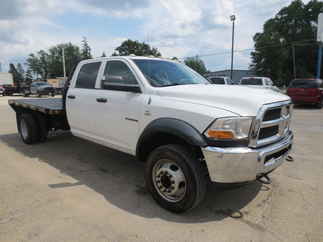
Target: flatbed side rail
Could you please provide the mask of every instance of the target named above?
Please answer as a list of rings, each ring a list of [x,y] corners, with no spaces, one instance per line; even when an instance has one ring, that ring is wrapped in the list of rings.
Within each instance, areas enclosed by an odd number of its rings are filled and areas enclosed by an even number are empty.
[[[16,108],[14,107],[19,107],[36,111],[46,114],[53,115],[60,115],[65,114],[65,110],[63,107],[63,100],[58,98],[50,98],[48,99],[14,99],[8,100],[9,105],[14,109]]]

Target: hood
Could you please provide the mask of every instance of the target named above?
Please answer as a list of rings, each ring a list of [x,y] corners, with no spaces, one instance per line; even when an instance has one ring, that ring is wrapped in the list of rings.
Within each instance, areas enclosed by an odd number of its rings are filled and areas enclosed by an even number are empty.
[[[196,85],[183,85],[158,88],[158,95],[176,100],[182,102],[211,106],[215,108],[226,110],[238,115],[245,116],[255,116],[262,105],[277,102],[290,100],[289,97],[276,91],[269,89],[263,89],[245,86],[225,85],[209,85],[200,84]]]

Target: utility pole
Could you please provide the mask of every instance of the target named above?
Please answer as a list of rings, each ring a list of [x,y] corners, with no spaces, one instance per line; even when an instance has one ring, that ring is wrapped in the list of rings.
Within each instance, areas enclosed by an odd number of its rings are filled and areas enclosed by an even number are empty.
[[[322,59],[323,46],[321,42],[319,42],[318,51],[317,69],[317,74],[316,78],[319,79],[320,79],[321,75],[321,71]]]
[[[230,18],[230,19],[232,22],[232,41],[231,56],[231,65],[230,76],[232,82],[233,74],[233,67],[234,51],[234,43],[235,27],[235,23],[236,17],[235,15],[231,15]]]
[[[317,69],[317,73],[316,77],[318,80],[321,76],[322,57],[323,48],[323,9],[321,9],[322,12],[319,14],[318,19],[317,35],[318,47],[318,52]]]
[[[293,62],[293,69],[294,79],[296,79],[296,73],[297,75],[296,70],[296,63],[295,50],[295,46],[296,45],[292,44],[292,48]]]
[[[66,77],[66,73],[65,60],[65,52],[63,47],[62,50],[62,57],[63,67],[64,79]]]

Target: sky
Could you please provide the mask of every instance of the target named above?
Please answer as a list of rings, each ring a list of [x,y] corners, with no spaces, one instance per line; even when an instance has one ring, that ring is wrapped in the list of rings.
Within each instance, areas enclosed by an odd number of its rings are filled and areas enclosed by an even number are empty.
[[[128,38],[145,42],[159,49],[164,57],[174,57],[182,58],[190,56],[216,54],[202,58],[208,69],[212,71],[230,68],[230,59],[232,24],[230,20],[230,15],[235,14],[237,18],[235,32],[235,50],[241,50],[253,48],[253,35],[261,30],[264,22],[275,15],[281,8],[288,5],[292,0],[169,0],[33,0],[1,0],[0,11],[0,61],[2,65],[2,70],[6,70],[10,62],[23,62],[30,53],[36,52],[41,49],[46,49],[57,44],[69,42],[80,46],[83,37],[87,38],[95,57],[101,56],[103,51],[108,55],[112,54],[115,48]],[[250,50],[235,52],[234,65],[235,69],[247,69],[251,61],[250,56]]]

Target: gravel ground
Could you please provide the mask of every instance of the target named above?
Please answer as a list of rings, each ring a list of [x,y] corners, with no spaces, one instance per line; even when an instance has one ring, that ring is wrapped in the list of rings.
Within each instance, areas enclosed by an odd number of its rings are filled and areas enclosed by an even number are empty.
[[[270,185],[265,185],[255,182],[243,187],[228,190],[212,185],[205,201],[199,208],[182,215],[176,215],[162,209],[155,203],[145,189],[143,175],[143,165],[130,156],[103,147],[74,137],[67,133],[53,136],[46,143],[29,146],[23,144],[17,134],[14,113],[7,104],[8,97],[0,97],[0,242],[23,241],[152,241],[235,241],[323,241],[323,115],[323,111],[308,107],[299,107],[294,110],[293,127],[295,134],[295,142],[293,154],[295,162],[286,162],[270,176],[274,182]]]

